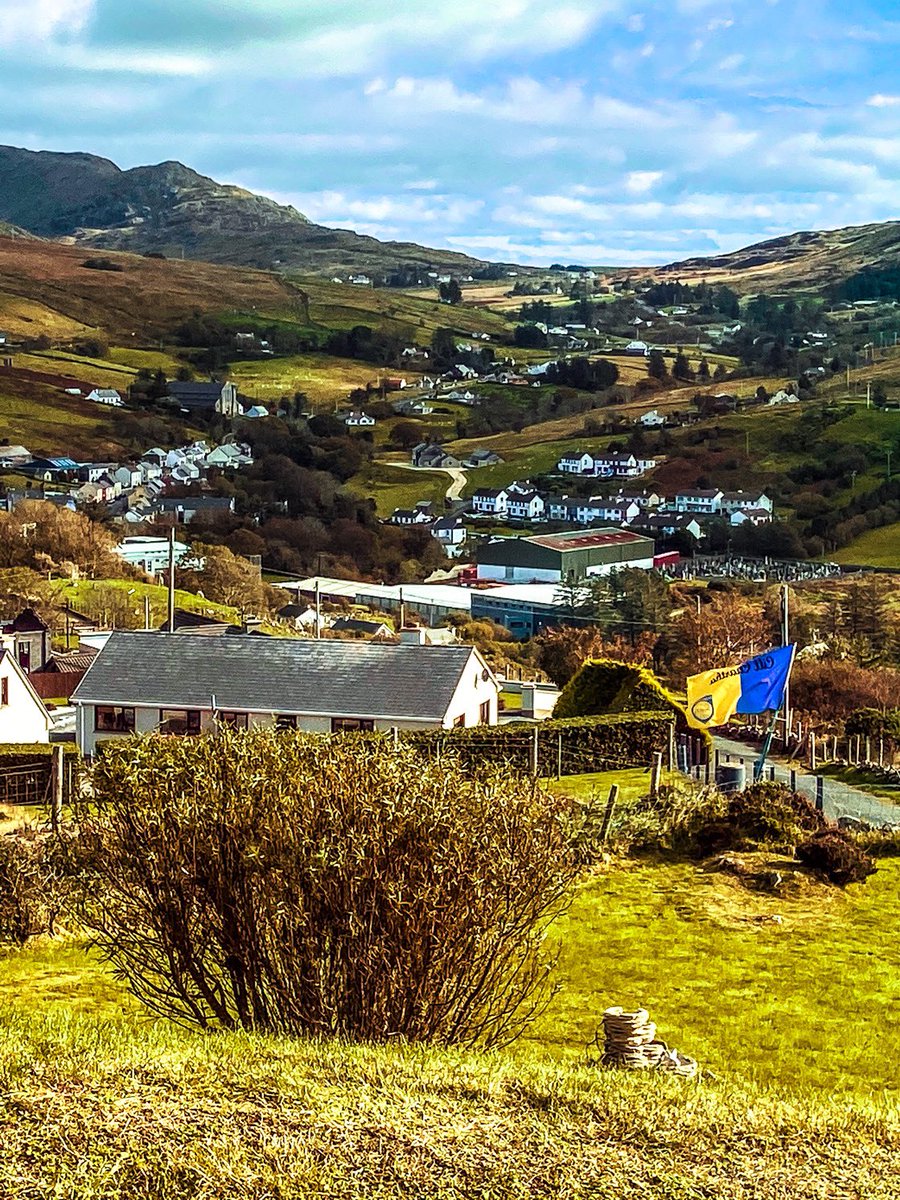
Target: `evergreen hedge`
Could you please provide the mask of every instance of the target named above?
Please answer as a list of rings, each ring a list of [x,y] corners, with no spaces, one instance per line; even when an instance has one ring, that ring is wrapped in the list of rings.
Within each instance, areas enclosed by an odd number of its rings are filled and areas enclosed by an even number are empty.
[[[504,763],[517,770],[527,771],[531,768],[535,734],[538,746],[538,772],[543,775],[555,773],[561,761],[563,775],[649,765],[655,752],[667,753],[672,722],[672,713],[657,710],[554,719],[535,723],[518,722],[500,725],[405,734],[404,738],[420,749],[440,754],[451,753],[468,769]]]

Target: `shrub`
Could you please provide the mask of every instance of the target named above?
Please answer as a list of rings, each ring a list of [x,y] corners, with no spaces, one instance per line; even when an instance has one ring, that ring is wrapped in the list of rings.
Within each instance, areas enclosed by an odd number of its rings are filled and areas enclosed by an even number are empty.
[[[547,923],[563,905],[577,874],[563,803],[507,771],[466,774],[450,757],[430,761],[402,743],[397,749],[355,735],[325,739],[263,730],[223,731],[191,739],[149,737],[113,745],[94,768],[91,808],[81,815],[79,844],[93,879],[83,904],[84,918],[103,951],[149,1008],[192,1025],[364,1039],[496,1044],[516,1035],[540,1005],[548,975],[540,944]]]
[[[85,268],[97,270],[116,272],[121,272],[125,269],[121,264],[105,257],[98,257],[85,260],[81,265]]]
[[[32,830],[23,831],[0,838],[0,941],[21,945],[39,934],[52,932],[68,895],[67,876],[59,844]]]
[[[699,857],[730,851],[747,850],[765,846],[791,849],[811,833],[826,827],[826,819],[807,798],[782,784],[762,782],[727,796],[715,791],[686,789],[682,786],[662,788],[655,804],[657,812],[657,831],[655,839],[645,829],[642,843],[646,846],[651,844]]]
[[[805,865],[822,873],[832,882],[842,886],[855,882],[862,882],[877,869],[873,860],[855,841],[841,830],[829,828],[819,831],[796,848],[796,856]]]

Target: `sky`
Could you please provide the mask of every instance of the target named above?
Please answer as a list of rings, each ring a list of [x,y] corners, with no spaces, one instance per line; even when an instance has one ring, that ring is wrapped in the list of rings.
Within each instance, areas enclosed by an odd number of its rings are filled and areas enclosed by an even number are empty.
[[[652,264],[726,251],[784,233],[893,219],[900,215],[900,0],[667,0],[663,3],[599,0],[0,0],[0,144],[100,154],[125,167],[176,159],[222,182],[235,183],[295,207],[319,223],[520,263]]]

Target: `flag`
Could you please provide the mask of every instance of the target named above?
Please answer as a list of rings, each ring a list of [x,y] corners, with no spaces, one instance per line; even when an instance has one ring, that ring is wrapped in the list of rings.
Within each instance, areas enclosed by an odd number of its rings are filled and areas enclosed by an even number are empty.
[[[735,666],[703,672],[687,678],[687,719],[693,728],[706,728],[725,724],[734,713],[755,714],[778,709],[782,703],[796,648],[795,643],[772,650]]]

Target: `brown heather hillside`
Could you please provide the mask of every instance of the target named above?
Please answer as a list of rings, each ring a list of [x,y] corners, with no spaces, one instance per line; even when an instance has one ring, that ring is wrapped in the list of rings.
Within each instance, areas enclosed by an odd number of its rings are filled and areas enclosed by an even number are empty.
[[[900,263],[900,220],[824,231],[806,231],[789,234],[718,256],[692,258],[656,268],[647,273],[658,279],[677,279],[685,283],[724,283],[743,294],[787,290],[819,290],[849,277],[864,268],[897,267]]]
[[[50,242],[0,236],[0,325],[17,336],[68,336],[81,331],[70,327],[56,331],[54,323],[102,329],[112,341],[127,345],[134,339],[159,338],[196,312],[221,315],[240,313],[305,322],[307,318],[307,296],[300,288],[269,272],[190,261],[149,258],[131,254],[106,252],[101,256],[82,247],[64,246]],[[100,257],[108,259],[122,270],[100,270],[84,267],[85,262]],[[39,304],[45,312],[27,311],[14,327],[14,319],[24,300]]]

